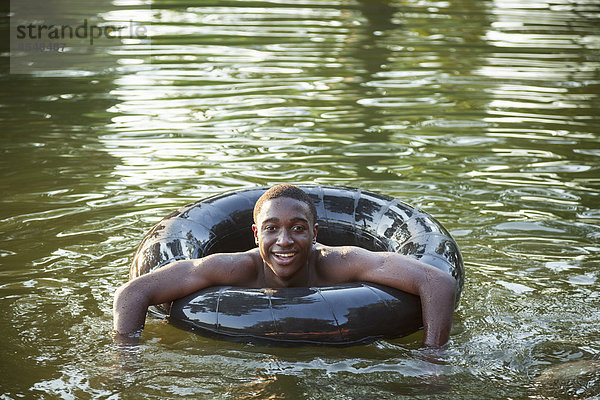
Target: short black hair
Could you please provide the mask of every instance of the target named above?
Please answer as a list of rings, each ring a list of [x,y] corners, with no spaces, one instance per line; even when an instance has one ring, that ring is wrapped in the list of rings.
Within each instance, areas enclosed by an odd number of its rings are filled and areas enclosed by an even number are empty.
[[[262,207],[265,202],[274,199],[282,197],[291,198],[302,202],[308,205],[313,220],[313,224],[317,222],[317,213],[315,205],[309,195],[300,188],[294,185],[288,184],[278,184],[267,190],[256,202],[253,212],[253,218],[255,223]]]

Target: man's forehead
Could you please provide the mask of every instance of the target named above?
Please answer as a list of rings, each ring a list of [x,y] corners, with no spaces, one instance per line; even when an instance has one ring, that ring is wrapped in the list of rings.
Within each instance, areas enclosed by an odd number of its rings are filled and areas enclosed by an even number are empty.
[[[259,213],[259,218],[276,218],[289,217],[290,212],[291,213],[296,215],[292,218],[310,220],[310,207],[305,202],[287,197],[280,197],[278,198],[270,199],[263,204]]]

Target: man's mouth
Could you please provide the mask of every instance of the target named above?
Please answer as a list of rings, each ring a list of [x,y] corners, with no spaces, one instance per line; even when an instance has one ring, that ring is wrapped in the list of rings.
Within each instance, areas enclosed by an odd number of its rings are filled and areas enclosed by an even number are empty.
[[[275,257],[278,261],[279,263],[283,263],[290,262],[295,255],[296,255],[296,251],[290,251],[288,252],[273,252],[273,253]]]

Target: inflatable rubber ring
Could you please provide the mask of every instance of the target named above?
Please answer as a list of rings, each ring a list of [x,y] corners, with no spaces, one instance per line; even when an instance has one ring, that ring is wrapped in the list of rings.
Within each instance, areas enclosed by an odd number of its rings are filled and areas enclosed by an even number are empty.
[[[421,308],[418,296],[380,285],[365,282],[324,287],[309,287],[252,289],[235,287],[216,287],[204,289],[171,303],[150,307],[149,312],[155,316],[165,318],[171,323],[203,335],[227,339],[272,343],[345,345],[367,342],[380,338],[397,338],[413,333],[422,327]],[[298,185],[313,198],[317,210],[319,227],[318,242],[328,245],[354,245],[374,251],[390,251],[412,256],[451,274],[456,280],[456,305],[462,292],[464,273],[462,257],[457,244],[445,228],[430,215],[396,199],[354,188]],[[138,248],[130,269],[130,280],[177,260],[203,257],[218,252],[244,251],[256,247],[251,227],[253,222],[252,213],[255,202],[268,188],[255,188],[211,197],[183,207],[164,218],[147,233]]]

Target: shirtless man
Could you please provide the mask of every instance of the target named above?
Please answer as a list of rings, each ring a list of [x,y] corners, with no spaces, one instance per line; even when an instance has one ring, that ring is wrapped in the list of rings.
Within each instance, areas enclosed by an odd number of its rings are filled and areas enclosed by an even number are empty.
[[[348,282],[365,281],[386,285],[419,296],[421,300],[424,331],[423,345],[427,347],[440,347],[448,341],[454,310],[456,281],[447,273],[410,257],[391,252],[374,252],[352,246],[331,247],[317,243],[316,209],[309,196],[298,187],[290,185],[277,185],[265,192],[255,205],[253,231],[257,248],[243,252],[214,254],[200,259],[179,260],[128,282],[117,290],[114,301],[114,329],[117,335],[136,335],[143,329],[148,306],[169,302],[207,287],[224,285],[257,288],[267,287],[324,286]]]

